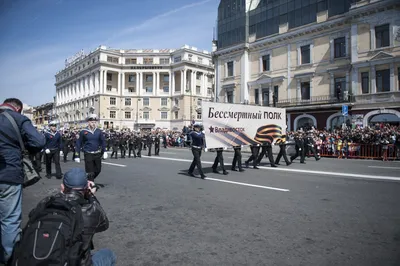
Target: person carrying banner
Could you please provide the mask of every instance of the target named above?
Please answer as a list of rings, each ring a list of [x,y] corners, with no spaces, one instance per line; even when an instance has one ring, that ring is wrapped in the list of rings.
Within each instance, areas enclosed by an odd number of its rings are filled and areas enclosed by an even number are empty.
[[[272,148],[271,143],[267,142],[263,142],[261,148],[261,152],[258,157],[257,160],[257,164],[261,164],[260,163],[264,155],[268,158],[270,163],[271,167],[277,167],[275,164],[272,152]]]
[[[196,166],[202,179],[205,179],[206,177],[204,174],[201,163],[201,156],[202,150],[205,146],[204,133],[200,131],[202,125],[198,124],[194,124],[194,130],[189,133],[192,140],[192,148],[193,160],[191,164],[189,169],[188,174],[193,177],[197,177],[193,174],[193,172]]]
[[[225,168],[224,164],[223,153],[223,148],[217,148],[215,149],[217,153],[217,154],[215,158],[214,163],[212,166],[213,172],[219,174],[219,171],[217,170],[218,164],[219,163],[223,172],[224,175],[227,175],[228,173]]]
[[[296,154],[292,156],[291,157],[291,163],[295,159],[300,155],[300,163],[305,164],[304,141],[303,137],[301,132],[297,132],[294,136],[295,142],[295,148]]]
[[[254,144],[256,145],[251,145],[250,147],[252,154],[248,159],[249,160],[245,161],[246,168],[249,168],[249,163],[253,161],[253,168],[256,169],[260,169],[257,166],[257,160],[260,148],[259,144]]]
[[[234,152],[234,157],[232,162],[232,166],[231,170],[234,171],[244,172],[244,169],[242,167],[242,158],[241,149],[241,145],[237,146],[233,146]],[[236,168],[236,163],[238,167],[238,171]]]
[[[282,159],[282,156],[285,161],[287,166],[289,166],[291,163],[289,159],[287,157],[286,148],[287,144],[286,139],[286,135],[282,135],[282,137],[276,140],[275,145],[279,145],[280,149],[279,153],[276,158],[275,163],[277,165],[281,165],[279,164],[281,157]]]

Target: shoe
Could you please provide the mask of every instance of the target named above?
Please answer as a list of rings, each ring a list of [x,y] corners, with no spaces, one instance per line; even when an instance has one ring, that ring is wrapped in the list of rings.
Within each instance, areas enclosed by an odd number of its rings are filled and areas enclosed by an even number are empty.
[[[279,163],[275,163],[275,165],[281,165]]]
[[[244,172],[245,170],[241,168],[240,170],[239,168],[239,172]]]
[[[256,166],[253,166],[253,169],[260,169]]]
[[[288,166],[292,164],[291,162],[290,162],[285,164]]]
[[[56,176],[56,179],[62,179],[62,176]]]
[[[278,167],[278,166],[274,164],[272,165],[270,166],[272,167]]]
[[[249,168],[249,162],[246,161],[245,164],[246,168]]]
[[[219,174],[219,170],[218,172],[216,169],[213,169],[213,173],[215,173]]]
[[[188,172],[188,175],[192,177],[197,177],[192,173]]]
[[[51,179],[51,175],[46,174],[46,178]]]
[[[302,164],[307,164],[304,162],[299,162]]]
[[[318,161],[322,158],[317,158],[316,161]]]
[[[239,171],[235,168],[231,168],[231,171]]]
[[[223,170],[223,175],[228,175],[229,173],[230,172],[224,171]]]
[[[201,175],[201,179],[205,179],[207,177],[204,175],[205,174]]]

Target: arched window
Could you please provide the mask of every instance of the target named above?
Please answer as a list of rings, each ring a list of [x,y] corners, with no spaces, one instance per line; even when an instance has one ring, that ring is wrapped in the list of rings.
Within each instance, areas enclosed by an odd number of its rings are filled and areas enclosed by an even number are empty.
[[[373,125],[377,123],[387,123],[397,125],[400,123],[400,118],[395,114],[376,114],[378,115],[374,115],[369,121],[369,125]]]
[[[341,128],[344,122],[345,123],[347,127],[351,127],[352,122],[351,121],[351,117],[349,116],[338,115],[331,119],[330,129],[331,129]]]
[[[311,128],[313,126],[315,126],[314,122],[311,118],[307,117],[303,117],[299,119],[297,125],[297,130],[301,128],[303,128],[303,130],[307,130]]]

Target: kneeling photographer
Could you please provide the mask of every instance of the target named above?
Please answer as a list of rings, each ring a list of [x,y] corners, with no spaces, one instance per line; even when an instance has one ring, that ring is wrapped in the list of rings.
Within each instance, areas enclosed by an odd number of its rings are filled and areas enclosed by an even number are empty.
[[[82,265],[86,266],[91,265],[115,265],[116,261],[115,253],[108,249],[102,249],[92,254],[93,244],[93,238],[94,234],[107,230],[109,226],[109,222],[105,212],[97,199],[94,195],[96,191],[95,184],[87,179],[86,172],[82,169],[78,168],[74,168],[65,173],[60,192],[41,201],[29,214],[29,220],[23,231],[21,240],[14,255],[13,265],[45,265],[44,262],[49,263],[46,265]]]

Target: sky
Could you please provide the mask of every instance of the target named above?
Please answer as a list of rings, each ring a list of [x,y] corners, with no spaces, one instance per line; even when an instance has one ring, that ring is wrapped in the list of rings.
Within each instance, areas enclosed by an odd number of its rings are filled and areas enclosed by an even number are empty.
[[[17,98],[29,105],[36,106],[52,101],[55,94],[55,74],[64,68],[65,59],[77,53],[82,49],[87,53],[102,45],[116,49],[148,49],[179,48],[186,44],[202,50],[211,51],[211,45],[219,0],[82,0],[0,0],[0,102],[9,97]]]

